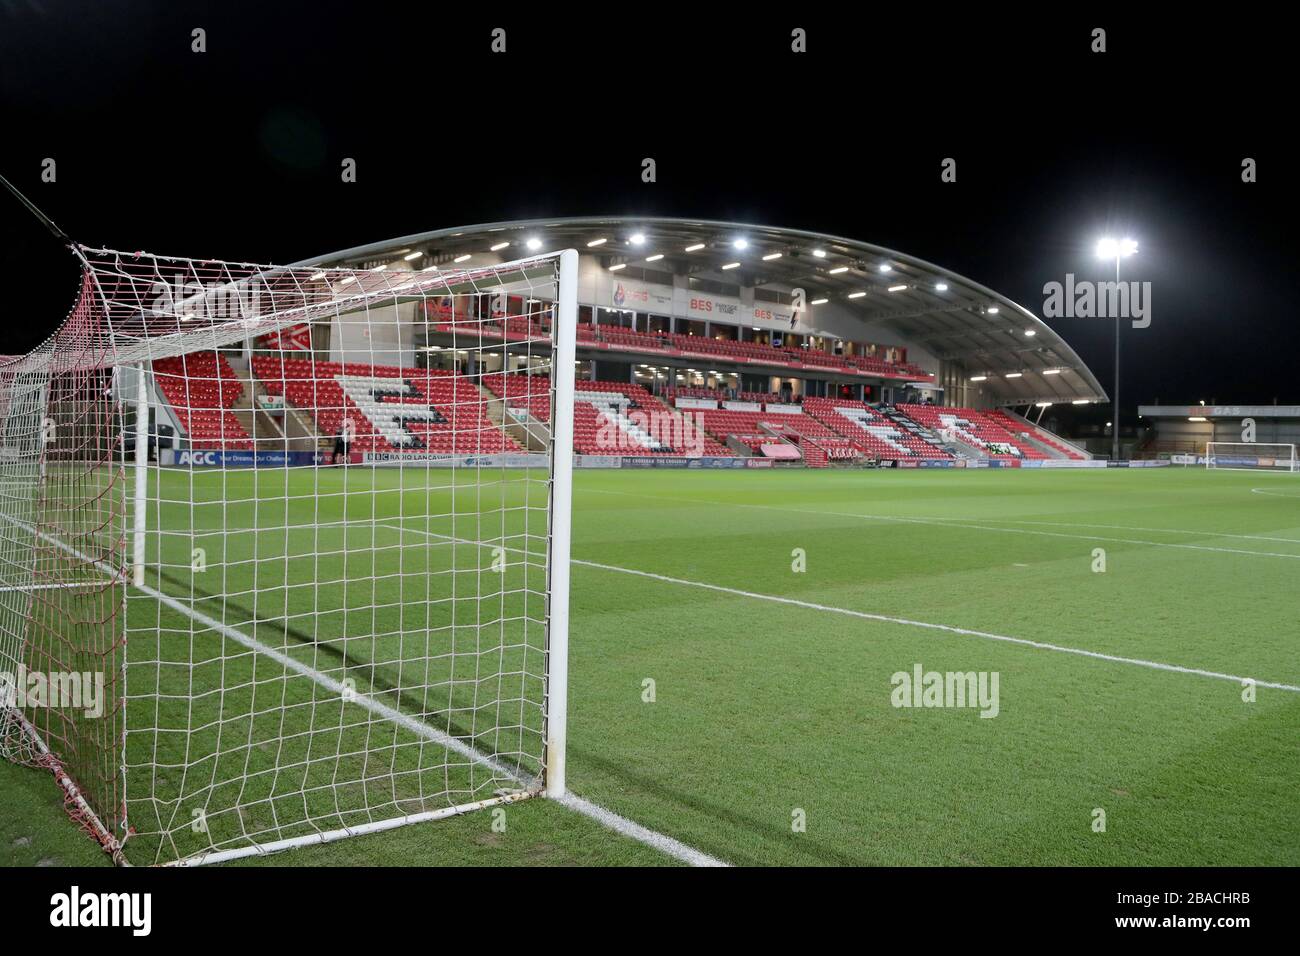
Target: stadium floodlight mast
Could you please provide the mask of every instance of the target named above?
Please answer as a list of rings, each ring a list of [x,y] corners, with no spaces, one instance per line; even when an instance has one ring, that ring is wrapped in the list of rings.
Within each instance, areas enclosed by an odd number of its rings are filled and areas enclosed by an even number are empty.
[[[1118,309],[1115,316],[1115,371],[1112,402],[1113,407],[1112,426],[1113,441],[1112,448],[1112,460],[1118,460],[1120,456],[1120,417],[1119,394],[1120,366],[1120,317]],[[1119,240],[1103,238],[1097,242],[1096,250],[1098,257],[1104,259],[1114,259],[1115,265],[1117,287],[1120,280],[1120,265],[1123,258],[1136,254],[1138,247],[1137,241],[1130,238]]]

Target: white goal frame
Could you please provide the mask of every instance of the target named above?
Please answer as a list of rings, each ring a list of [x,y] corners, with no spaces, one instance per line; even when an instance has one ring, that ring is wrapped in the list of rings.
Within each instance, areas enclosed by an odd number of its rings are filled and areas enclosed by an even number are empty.
[[[1211,442],[1206,444],[1205,463],[1207,469],[1224,470],[1261,471],[1297,473],[1300,469],[1297,458],[1297,445],[1288,443]]]
[[[108,719],[93,725],[73,705],[55,704],[32,716],[32,704],[0,702],[0,758],[50,770],[66,794],[69,813],[119,863],[128,864],[127,851],[141,839],[152,864],[190,866],[260,855],[452,816],[533,797],[565,799],[568,698],[568,648],[578,255],[572,248],[475,268],[392,272],[346,267],[276,266],[184,259],[75,247],[83,266],[82,296],[68,320],[39,350],[0,362],[0,425],[6,461],[6,507],[0,510],[0,546],[10,570],[0,591],[0,673],[19,669],[36,659],[60,674],[71,664],[100,673]],[[502,762],[477,734],[440,729],[425,717],[430,708],[390,706],[383,692],[359,692],[340,666],[317,667],[316,653],[294,655],[257,637],[240,618],[228,617],[226,590],[209,597],[211,614],[201,610],[193,594],[171,594],[160,584],[162,535],[190,535],[192,526],[168,527],[162,512],[196,505],[194,474],[179,461],[151,461],[152,443],[175,400],[166,397],[158,379],[169,375],[202,383],[202,373],[165,371],[160,363],[195,353],[216,355],[220,348],[324,320],[368,322],[378,310],[440,298],[505,297],[512,283],[523,285],[535,315],[549,314],[549,326],[530,330],[521,346],[549,354],[550,432],[526,466],[490,451],[435,450],[408,462],[363,462],[429,469],[429,460],[440,457],[447,476],[438,489],[454,495],[457,472],[476,480],[480,469],[545,469],[548,488],[538,488],[537,503],[548,510],[533,536],[538,546],[529,551],[508,547],[506,525],[467,538],[416,529],[413,533],[467,547],[545,558],[533,585],[526,576],[516,590],[544,599],[525,623],[537,636],[516,640],[542,667],[517,665],[521,681],[528,681],[528,764]],[[269,700],[290,679],[312,691],[292,703],[309,721],[265,738],[259,743],[277,756],[289,737],[298,749],[282,764],[268,760],[257,802],[265,807],[274,800],[304,804],[303,814],[281,820],[272,808],[255,824],[244,823],[245,804],[236,799],[217,806],[241,830],[218,839],[188,825],[176,785],[197,761],[208,762],[191,793],[209,794],[201,779],[220,764],[249,766],[238,736],[253,740],[253,721],[278,711],[251,697],[263,685]],[[219,663],[224,680],[227,655],[193,654],[195,634],[230,644],[236,657],[270,663],[262,678],[251,670],[238,686],[200,689],[207,702],[235,695],[241,702],[190,721],[195,704],[174,686],[194,687],[194,670]],[[332,783],[312,787],[332,809],[306,809],[308,757],[337,774],[341,758],[357,764],[343,783],[358,794],[353,804],[341,805]],[[447,753],[443,764],[414,762],[387,772],[411,780],[411,791],[398,794],[382,770],[368,767],[372,726],[380,753]],[[484,349],[484,330],[498,314],[453,312],[444,321],[444,333],[468,348]],[[191,751],[189,733],[243,721],[231,750]],[[210,298],[257,283],[267,305],[243,306],[258,300],[233,297],[238,316],[204,311]],[[342,471],[320,472],[344,490],[332,492],[347,526],[347,472],[363,468],[362,452],[355,452]],[[142,800],[165,805],[169,818],[137,829],[128,813],[128,796],[133,808]],[[456,518],[454,503],[441,514],[400,509],[404,478],[396,480],[398,529],[376,525],[400,536],[407,519]],[[488,776],[425,791],[424,777],[445,779],[450,769],[489,770]],[[163,725],[148,714],[150,699],[171,701],[179,720]],[[171,637],[163,653],[163,613],[190,621],[180,638]],[[61,628],[87,620],[65,609],[95,613],[88,637]],[[352,718],[314,725],[315,715],[347,707]],[[209,500],[227,508],[226,464],[219,464],[219,493]],[[337,742],[330,753],[330,739],[346,732],[366,739],[363,748]],[[394,603],[404,611],[430,603],[425,592]],[[452,558],[452,574],[478,576],[484,569],[475,560],[463,569]],[[156,799],[152,786],[158,776],[170,776],[168,797]],[[160,758],[157,740],[164,733],[181,742]],[[162,488],[165,468],[180,478],[170,498]],[[172,836],[190,829],[205,835],[178,847]],[[409,683],[407,689],[452,688],[450,675],[436,684]],[[261,502],[254,479],[237,503]],[[290,521],[272,517],[266,530],[289,533]],[[432,558],[406,575],[435,574]],[[473,436],[478,425],[455,425],[450,433]],[[221,787],[246,786],[237,775],[216,781]],[[141,658],[131,658],[126,648],[143,637]],[[130,732],[146,742],[137,754],[127,742]],[[473,390],[465,405],[479,408],[486,400]],[[371,667],[408,660],[400,656],[371,660]],[[175,686],[149,676],[182,674]],[[422,663],[427,683],[431,654],[410,658]],[[406,639],[405,623],[385,635]],[[255,550],[231,560],[254,563]],[[436,601],[453,608],[457,592]],[[210,532],[234,538],[241,528]],[[523,689],[510,702],[524,708]],[[327,613],[349,614],[347,603]],[[374,540],[361,551],[381,552]],[[364,485],[352,500],[367,500]],[[48,515],[71,516],[60,525]],[[458,384],[451,403],[461,406]],[[149,633],[157,634],[157,647],[150,648]],[[468,660],[479,650],[459,651]],[[171,297],[153,297],[159,287]],[[215,282],[180,282],[214,277]],[[394,689],[404,689],[400,672]]]

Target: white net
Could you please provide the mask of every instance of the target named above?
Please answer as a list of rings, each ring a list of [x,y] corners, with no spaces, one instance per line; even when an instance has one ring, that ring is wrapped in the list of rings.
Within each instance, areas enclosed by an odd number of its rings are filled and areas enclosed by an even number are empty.
[[[1212,469],[1293,472],[1297,472],[1296,446],[1292,444],[1242,443],[1208,442],[1206,450],[1206,467]]]
[[[476,268],[413,271],[402,258],[367,269],[284,268],[81,249],[86,266],[81,298],[69,319],[41,350],[1,365],[0,668],[22,692],[38,674],[81,695],[11,693],[1,704],[0,745],[8,758],[50,766],[64,785],[73,814],[113,852],[136,863],[217,860],[442,816],[536,793],[551,781],[562,725],[553,656],[562,650],[568,575],[552,580],[557,546],[567,558],[569,375],[551,376],[552,337],[571,368],[574,315],[558,320],[562,254]],[[526,372],[548,414],[510,413],[484,382],[504,372]]]

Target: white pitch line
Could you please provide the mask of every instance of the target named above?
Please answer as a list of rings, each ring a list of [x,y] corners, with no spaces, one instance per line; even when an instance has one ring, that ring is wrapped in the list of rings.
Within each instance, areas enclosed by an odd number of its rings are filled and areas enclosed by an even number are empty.
[[[1198,668],[1103,653],[1089,650],[950,625],[879,614],[735,588],[629,568],[573,558],[573,564],[741,597],[884,623],[913,627],[990,640],[1132,666],[1230,681],[1240,684],[1251,679],[1256,686],[1300,693],[1300,686],[1261,680]],[[501,546],[495,543],[456,538],[424,530],[381,525],[390,529],[418,534],[486,548]],[[505,551],[528,553],[519,549],[503,547]]]
[[[481,753],[463,741],[367,695],[361,694],[323,673],[147,585],[132,586],[170,608],[307,678],[369,711],[394,722],[417,735],[446,747],[526,787],[532,784],[490,756]],[[682,862],[695,866],[728,866],[724,862],[694,849],[668,836],[649,829],[570,792],[556,802],[601,824],[612,831],[646,845]],[[88,556],[64,542],[35,528],[28,529],[54,545],[112,576],[117,576],[112,566]]]
[[[559,803],[600,823],[607,828],[658,850],[664,854],[696,867],[724,867],[729,865],[722,861],[701,852],[673,838],[649,829],[570,792],[558,799]]]
[[[1255,494],[1288,498],[1300,498],[1300,494],[1288,494],[1260,488],[1250,488],[1251,493]]]
[[[1008,521],[1013,524],[1023,524],[1051,527],[1099,528],[1111,530],[1147,532],[1188,535],[1206,538],[1219,538],[1267,541],[1300,545],[1300,538],[1295,538],[1198,530],[1125,526],[1089,523],[1048,522],[1031,520],[1001,518],[992,520]],[[962,519],[976,521],[986,519]]]
[[[915,627],[1002,642],[1111,662],[1242,683],[1250,678],[1236,675],[1142,659],[1126,657],[950,625],[940,624],[878,614],[738,589],[648,572],[574,559],[572,563],[629,574],[675,584],[694,587],[727,594],[880,622]],[[1258,686],[1300,693],[1300,686],[1251,679]]]

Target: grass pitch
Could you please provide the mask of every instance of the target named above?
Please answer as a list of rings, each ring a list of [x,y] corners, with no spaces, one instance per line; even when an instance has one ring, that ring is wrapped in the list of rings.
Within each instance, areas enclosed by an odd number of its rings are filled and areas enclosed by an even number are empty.
[[[735,864],[1300,864],[1300,691],[1260,686],[1248,703],[1239,677],[1300,688],[1295,582],[1300,578],[1300,483],[1288,476],[1152,468],[1144,471],[724,472],[578,472],[574,479],[569,778],[572,790],[637,822]],[[268,545],[224,534],[220,564],[240,568],[223,589],[258,601],[258,628],[283,629],[307,580],[372,579],[372,590],[338,597],[334,616],[312,614],[318,645],[293,651],[316,661],[346,614],[377,607],[368,654],[349,662],[398,691],[417,682],[403,670],[431,658],[400,636],[431,629],[402,589],[403,573],[421,581],[430,550],[421,514],[450,512],[440,494],[411,488],[412,472],[357,470],[163,474],[163,482],[212,483],[211,505],[164,517],[164,524],[213,528],[275,525],[269,509],[305,509],[326,531],[283,542],[297,560],[242,563],[240,547],[265,555]],[[504,833],[483,812],[254,861],[277,865],[492,863],[653,864],[673,861],[550,802],[532,800],[506,807]],[[98,851],[61,816],[49,777],[7,766],[0,768],[0,861],[94,861]],[[241,723],[239,747],[208,738],[209,770],[250,758],[268,810],[297,784],[338,768],[312,765],[310,743],[326,734],[334,755],[347,721],[322,722],[319,707],[304,706],[291,760],[252,746],[258,722]],[[891,705],[892,674],[925,671],[998,673],[998,715],[986,720],[973,708],[901,708]],[[352,509],[359,489],[408,488],[386,540],[344,541],[342,529],[371,515],[328,511],[346,481]],[[396,808],[434,788],[425,765],[396,758],[417,750],[395,737],[380,747]],[[411,701],[393,694],[394,707],[442,715],[456,729],[476,726],[475,700]],[[526,658],[526,609],[501,602],[501,645]],[[256,653],[242,653],[237,666],[262,669],[251,684],[268,689],[276,677]],[[529,485],[510,481],[511,523],[527,516]],[[536,669],[504,652],[487,676],[527,674]],[[517,722],[482,714],[484,727],[517,726],[521,740],[536,729],[525,709]],[[466,767],[452,789],[476,795],[492,782]],[[257,497],[259,513],[240,514],[218,503]],[[487,558],[468,550],[451,560],[460,572]],[[522,755],[529,746],[492,740],[493,753]],[[468,518],[483,502],[463,495],[454,510]],[[277,759],[308,776],[276,775]],[[203,727],[223,727],[218,709]]]

